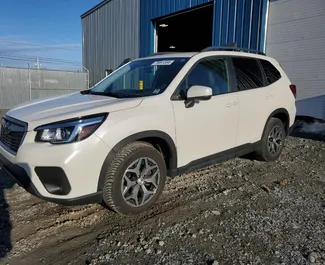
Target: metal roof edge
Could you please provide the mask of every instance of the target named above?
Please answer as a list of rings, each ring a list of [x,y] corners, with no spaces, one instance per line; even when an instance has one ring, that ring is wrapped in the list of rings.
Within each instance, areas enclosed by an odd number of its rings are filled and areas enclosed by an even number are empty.
[[[81,18],[82,19],[86,17],[100,8],[110,2],[114,0],[104,0],[98,4],[84,13],[80,16]]]

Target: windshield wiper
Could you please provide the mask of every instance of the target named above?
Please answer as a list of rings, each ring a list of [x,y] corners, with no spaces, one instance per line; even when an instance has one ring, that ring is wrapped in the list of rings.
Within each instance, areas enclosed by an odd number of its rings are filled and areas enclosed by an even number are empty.
[[[117,98],[129,98],[138,97],[133,95],[121,93],[107,92],[93,92],[91,90],[89,94],[104,96],[112,97]]]

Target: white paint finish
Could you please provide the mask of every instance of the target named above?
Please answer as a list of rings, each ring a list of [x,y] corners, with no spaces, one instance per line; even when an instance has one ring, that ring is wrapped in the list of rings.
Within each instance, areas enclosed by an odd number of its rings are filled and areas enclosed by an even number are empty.
[[[149,130],[161,131],[167,134],[176,144],[175,131],[175,127],[173,109],[168,94],[164,93],[153,97],[144,98],[140,105],[135,108],[110,113],[109,117],[106,121],[96,132],[96,133],[104,142],[113,147],[118,143],[129,136],[140,132],[151,131]]]
[[[167,134],[174,141],[177,151],[178,168],[184,166],[193,161],[224,151],[228,150],[240,145],[259,141],[268,116],[276,108],[286,108],[289,112],[292,126],[295,114],[295,102],[289,87],[290,82],[283,71],[275,60],[264,56],[230,52],[205,52],[194,55],[177,75],[163,94],[148,97],[120,99],[90,95],[82,95],[77,93],[45,100],[38,100],[23,104],[11,110],[6,114],[29,123],[29,131],[16,156],[11,155],[0,147],[0,153],[12,162],[24,167],[32,182],[44,197],[59,198],[73,198],[87,195],[96,192],[100,170],[107,155],[114,146],[126,138],[137,133],[154,130]],[[171,96],[181,81],[191,68],[198,60],[213,55],[237,55],[264,59],[268,60],[277,67],[284,77],[273,85],[266,88],[214,96],[208,100],[199,100],[191,107],[186,108],[184,101],[171,101]],[[53,145],[46,143],[34,143],[35,133],[33,129],[37,126],[49,123],[102,112],[109,112],[109,116],[94,134],[85,140],[80,142],[60,145]],[[40,182],[34,171],[35,166],[58,166],[63,168],[73,189],[68,196],[58,196],[48,193]]]
[[[27,134],[23,144],[20,148],[16,157],[8,157],[7,152],[0,146],[0,154],[2,154],[10,161],[24,168],[30,178],[31,181],[41,195],[52,198],[59,198],[66,199],[73,198],[97,192],[97,186],[101,168],[105,158],[111,148],[97,137],[96,135],[93,135],[84,141],[78,143],[62,145],[40,144],[34,142],[35,136],[35,132],[32,131]],[[61,167],[67,175],[71,186],[71,192],[65,196],[61,196],[53,195],[47,192],[34,170],[36,166],[48,166]]]
[[[200,86],[193,86],[188,90],[187,94],[187,98],[191,98],[206,97],[212,96],[212,89],[210,87]]]
[[[279,61],[293,83],[297,85],[297,114],[312,116],[318,118],[325,119],[325,113],[323,109],[325,102],[324,98],[325,92],[325,32],[324,28],[325,22],[325,4],[324,0],[315,0],[311,1],[299,0],[280,0],[274,1],[270,0],[268,26],[266,42],[266,53]]]
[[[270,107],[266,99],[267,95],[267,89],[261,88],[263,89],[256,89],[238,92],[238,99],[240,103],[239,108],[239,120],[238,125],[237,144],[242,145],[248,143],[253,143],[259,141],[261,138],[261,133],[264,127],[269,114],[268,115],[269,110],[265,110],[270,108]]]
[[[32,130],[41,125],[82,116],[94,114],[124,110],[135,107],[141,103],[141,98],[118,99],[114,98],[92,95],[82,95],[80,92],[46,99],[39,99],[21,104],[7,112],[8,115],[14,117],[19,120],[22,120],[28,123],[28,129]]]
[[[185,106],[184,101],[173,101],[175,118],[176,132],[177,148],[179,155],[179,167],[183,166],[195,160],[236,147],[237,128],[238,120],[238,101],[236,92],[231,94],[217,95],[206,101],[198,101],[193,107],[187,108]]]

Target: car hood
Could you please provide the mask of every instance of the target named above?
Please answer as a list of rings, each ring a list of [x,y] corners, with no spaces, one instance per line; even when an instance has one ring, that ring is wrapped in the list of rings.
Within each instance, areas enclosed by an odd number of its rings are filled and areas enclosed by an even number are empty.
[[[121,99],[117,98],[86,94],[81,94],[79,92],[51,98],[33,100],[19,105],[7,112],[6,115],[11,117],[28,123],[28,130],[32,130],[36,127],[45,124],[64,120],[92,114],[110,112],[114,112],[137,107],[141,103],[142,99],[140,98],[125,98]]]

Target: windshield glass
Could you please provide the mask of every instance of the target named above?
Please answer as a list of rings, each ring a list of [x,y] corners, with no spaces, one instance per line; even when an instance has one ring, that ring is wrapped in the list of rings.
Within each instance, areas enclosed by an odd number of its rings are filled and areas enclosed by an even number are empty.
[[[157,58],[155,59],[146,59],[135,61],[125,65],[104,79],[90,90],[90,94],[105,95],[119,98],[134,97],[141,97],[161,94],[169,85],[188,60],[189,58]]]

